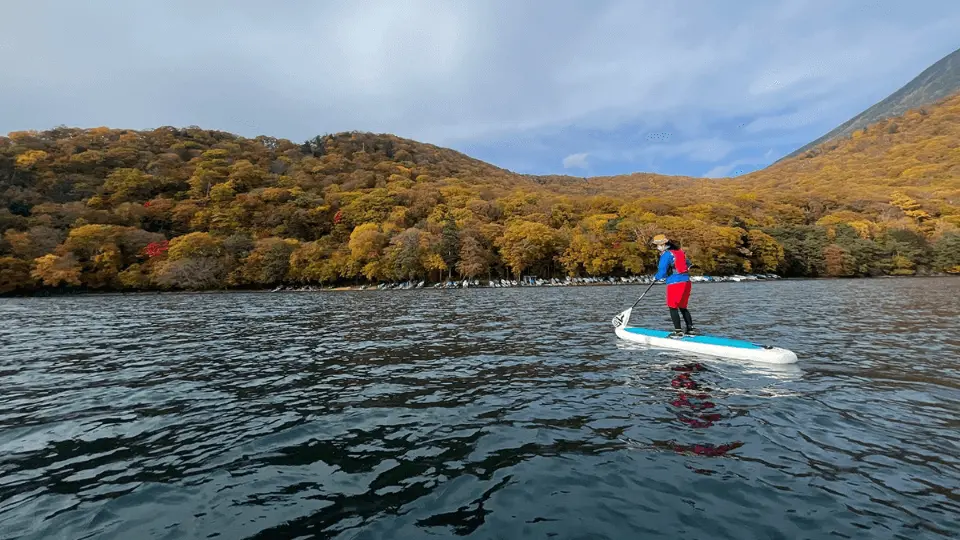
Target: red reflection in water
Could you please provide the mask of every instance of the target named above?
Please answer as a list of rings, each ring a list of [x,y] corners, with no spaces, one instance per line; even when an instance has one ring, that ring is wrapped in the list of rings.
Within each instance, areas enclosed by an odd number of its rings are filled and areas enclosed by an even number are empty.
[[[677,416],[679,421],[694,428],[705,428],[710,427],[723,418],[722,414],[716,412],[704,413],[702,411],[715,408],[716,404],[708,399],[712,396],[705,392],[701,392],[696,394],[686,393],[681,390],[677,398],[671,401],[671,405],[679,409],[685,409],[689,411],[678,411]],[[677,453],[685,453],[711,457],[723,456],[729,452],[744,445],[742,441],[715,445],[708,443],[685,445],[670,443],[665,444]],[[678,389],[689,390],[708,390],[692,378],[691,374],[709,370],[700,363],[689,363],[678,366],[674,366],[671,370],[679,372],[671,381],[671,386]],[[700,414],[689,414],[695,412]]]

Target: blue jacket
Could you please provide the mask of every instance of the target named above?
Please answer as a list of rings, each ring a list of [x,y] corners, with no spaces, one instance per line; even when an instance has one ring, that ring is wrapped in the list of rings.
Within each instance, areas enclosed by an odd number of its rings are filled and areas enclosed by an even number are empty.
[[[658,270],[655,276],[655,280],[661,280],[666,278],[666,284],[680,283],[690,281],[689,273],[678,273],[674,267],[674,256],[671,250],[665,250],[659,259]]]

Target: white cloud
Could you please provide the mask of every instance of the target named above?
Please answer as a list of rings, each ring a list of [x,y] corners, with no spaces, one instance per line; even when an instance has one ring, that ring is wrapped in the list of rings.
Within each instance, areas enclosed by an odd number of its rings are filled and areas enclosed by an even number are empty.
[[[703,174],[703,178],[721,178],[730,177],[738,168],[747,165],[755,165],[766,162],[770,159],[766,157],[762,158],[738,159],[728,163],[716,166]]]
[[[728,165],[719,165],[712,168],[703,175],[704,178],[718,178],[727,177],[729,173],[735,165]]]
[[[734,145],[729,141],[718,139],[713,139],[701,142],[699,141],[693,145],[688,155],[691,160],[700,161],[716,161],[725,157],[734,149]]]
[[[759,95],[785,89],[801,81],[811,79],[822,74],[822,71],[815,72],[808,68],[802,67],[796,67],[785,70],[777,69],[762,74],[749,86],[748,91],[750,95]]]
[[[787,114],[770,116],[762,116],[752,121],[743,128],[747,133],[754,133],[773,130],[790,130],[809,125],[825,119],[820,109],[814,109],[812,110],[803,110]]]
[[[607,148],[608,155],[674,157],[704,162],[724,160],[739,144],[706,128],[724,118],[753,118],[748,133],[795,130],[819,122],[835,125],[892,91],[956,46],[956,28],[960,26],[960,3],[942,0],[919,10],[911,3],[883,0],[867,6],[822,0],[669,3],[650,0],[611,0],[600,3],[491,0],[473,3],[426,0],[266,5],[252,0],[147,3],[110,0],[68,3],[39,0],[9,0],[0,23],[0,50],[4,51],[5,67],[0,73],[0,132],[60,125],[139,127],[194,124],[248,135],[267,134],[299,140],[321,133],[355,129],[388,132],[441,145],[478,144],[558,133],[568,128],[608,132],[628,126],[668,126],[675,136],[669,143],[634,148],[627,144]],[[802,114],[808,110],[832,115],[818,121]]]
[[[579,168],[584,169],[588,168],[587,158],[588,154],[586,153],[577,153],[566,156],[562,161],[562,163],[564,168]]]
[[[693,139],[675,143],[646,144],[641,146],[616,150],[604,149],[594,151],[590,154],[602,159],[613,160],[633,161],[644,157],[655,156],[667,158],[685,158],[693,161],[706,162],[716,161],[725,157],[736,148],[736,144],[729,140],[715,137],[709,138]]]

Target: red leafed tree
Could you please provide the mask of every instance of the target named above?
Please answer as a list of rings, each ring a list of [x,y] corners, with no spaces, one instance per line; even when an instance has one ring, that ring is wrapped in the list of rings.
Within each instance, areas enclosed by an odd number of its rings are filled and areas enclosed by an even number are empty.
[[[159,256],[163,254],[168,250],[169,246],[169,241],[165,240],[159,242],[154,242],[147,245],[144,249],[145,253],[151,258]]]

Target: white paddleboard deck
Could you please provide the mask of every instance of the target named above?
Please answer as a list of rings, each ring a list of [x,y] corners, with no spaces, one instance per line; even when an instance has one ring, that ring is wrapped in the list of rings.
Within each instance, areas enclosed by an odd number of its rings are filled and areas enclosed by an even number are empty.
[[[693,353],[716,357],[779,364],[795,363],[798,359],[795,353],[787,349],[747,341],[708,335],[696,335],[679,337],[670,337],[673,332],[669,331],[627,326],[632,308],[623,312],[613,319],[616,335],[623,340],[659,348],[688,351]]]

